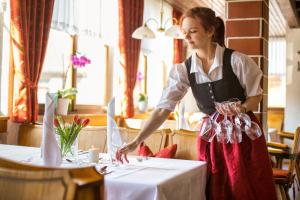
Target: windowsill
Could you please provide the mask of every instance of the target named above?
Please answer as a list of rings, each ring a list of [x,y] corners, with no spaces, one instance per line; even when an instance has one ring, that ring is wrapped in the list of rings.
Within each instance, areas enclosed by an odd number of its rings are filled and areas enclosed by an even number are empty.
[[[3,121],[7,120],[6,121],[10,118],[7,116],[2,115],[2,117],[0,114],[0,121],[1,121],[5,120]]]
[[[76,115],[76,114],[80,115],[84,114],[91,115],[100,115],[105,113],[105,109],[104,111],[103,106],[97,105],[76,105],[73,111],[68,111],[69,114],[67,115]],[[39,104],[39,115],[43,115],[44,113],[44,109],[45,105],[43,104]]]

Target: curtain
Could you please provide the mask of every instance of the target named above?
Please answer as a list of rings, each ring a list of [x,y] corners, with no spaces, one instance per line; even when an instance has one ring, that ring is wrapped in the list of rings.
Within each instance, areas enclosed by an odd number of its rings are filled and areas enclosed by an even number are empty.
[[[135,87],[137,73],[141,41],[132,38],[131,35],[133,31],[137,28],[142,25],[143,21],[144,0],[119,0],[119,39],[120,61],[121,66],[124,68],[124,103],[124,107],[122,113],[125,117],[133,117],[134,113],[133,95],[134,85]]]
[[[68,33],[72,35],[80,35],[80,34],[97,37],[102,37],[102,27],[103,9],[102,5],[103,1],[101,0],[55,0],[52,19],[51,28]]]
[[[37,86],[40,76],[45,55],[50,28],[52,14],[53,10],[54,0],[15,0],[11,1],[11,30],[12,50],[14,66],[14,89],[13,106],[11,116],[13,121],[18,122],[29,122],[34,123],[37,119],[38,112],[37,93]]]
[[[281,76],[285,76],[286,72],[286,38],[284,37],[271,37],[269,38],[268,53],[269,59],[268,75],[274,75]]]
[[[176,63],[180,63],[184,61],[185,57],[185,50],[183,44],[183,40],[178,39],[174,39],[173,45],[174,47],[173,53],[174,52],[173,57],[173,61],[174,65]],[[180,16],[181,18],[182,13],[174,8],[173,9],[173,18],[174,18],[178,20],[180,20]]]

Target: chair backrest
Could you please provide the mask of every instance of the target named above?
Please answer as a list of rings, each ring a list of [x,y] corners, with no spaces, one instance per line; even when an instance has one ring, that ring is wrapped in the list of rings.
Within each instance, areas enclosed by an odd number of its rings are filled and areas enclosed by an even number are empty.
[[[131,118],[127,118],[123,120],[122,127],[129,128],[137,129],[141,129],[147,120],[145,119]],[[165,120],[163,124],[160,126],[159,130],[162,129],[176,129],[177,123],[177,121],[175,120]]]
[[[177,150],[176,155],[175,157],[179,159],[193,160],[197,160],[197,145],[196,147],[197,141],[197,135],[198,135],[197,131],[179,130],[174,130],[169,136],[169,142],[172,146],[172,144],[177,144]]]
[[[106,143],[106,126],[87,126],[80,131],[78,138],[79,149],[83,150],[87,150],[93,145],[98,148],[99,148],[101,152],[104,152]],[[18,141],[18,145],[25,146],[40,147],[42,138],[42,134],[43,126],[41,125],[21,124],[19,130]]]
[[[43,126],[41,125],[26,124],[22,124],[19,126],[18,141],[18,145],[27,146],[38,147],[41,145],[42,135],[42,130]]]
[[[30,200],[31,199],[53,200],[51,199],[60,200],[70,200],[74,199],[75,193],[75,184],[72,180],[68,171],[58,170],[29,171],[25,170],[17,170],[5,168],[0,168],[0,200],[26,199]]]
[[[297,158],[298,159],[299,159],[298,156],[299,158],[300,152],[300,128],[299,126],[296,130],[294,137],[294,139],[291,153],[293,157]],[[296,159],[293,158],[294,159],[291,159],[289,166],[289,172],[292,174],[295,168],[296,163]]]
[[[105,152],[106,144],[107,132],[107,128],[106,126],[102,126],[96,127],[97,126],[91,127],[90,126],[83,128],[78,137],[78,145],[79,149],[84,150],[88,150],[92,145],[97,148],[99,148],[100,152]]]
[[[165,148],[167,135],[171,133],[172,132],[171,129],[160,129],[155,131],[144,141],[149,148],[150,148],[153,153],[155,153],[159,151],[163,148]],[[131,141],[137,136],[141,129],[126,128],[125,127],[121,133],[123,136],[127,141]],[[135,151],[128,153],[132,155],[137,155],[138,153],[138,149],[135,150]]]
[[[268,127],[273,128],[275,128],[278,132],[282,131],[284,127],[283,128],[284,118],[284,109],[274,108],[269,108],[268,111],[268,117],[267,121]]]
[[[94,166],[89,166],[73,168],[59,168],[42,166],[32,165],[26,163],[22,163],[6,159],[0,157],[0,168],[5,168],[10,170],[33,171],[31,172],[53,171],[57,170],[66,172],[71,175],[72,180],[76,185],[76,198],[81,197],[84,199],[98,199],[103,197],[103,180],[104,180],[103,176],[98,173]],[[39,199],[37,198],[29,198],[32,199]],[[86,198],[83,197],[86,196]],[[56,198],[51,198],[54,199]]]

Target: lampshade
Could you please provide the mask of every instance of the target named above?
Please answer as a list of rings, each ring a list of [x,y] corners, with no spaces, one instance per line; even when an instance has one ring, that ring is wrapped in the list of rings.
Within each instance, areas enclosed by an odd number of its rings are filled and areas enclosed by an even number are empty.
[[[146,24],[138,28],[132,33],[132,37],[136,39],[150,39],[155,38],[155,35],[153,31],[149,28],[148,28]]]
[[[165,35],[171,37],[175,39],[184,39],[184,36],[181,30],[179,25],[174,25],[172,26],[165,31]]]
[[[157,32],[165,32],[165,35],[176,39],[182,39],[184,38],[182,33],[178,24],[178,20],[175,18],[168,18],[163,24],[163,14],[164,16],[163,8],[163,4],[164,0],[161,0],[160,16],[160,20],[159,21],[154,18],[150,18],[145,21],[144,25],[138,28],[132,33],[132,37],[136,39],[151,39],[155,38],[155,34],[154,33],[151,29],[147,27],[147,23],[151,21],[153,21],[156,23],[157,27]],[[166,27],[166,26],[168,22],[173,22],[176,23],[169,28]]]

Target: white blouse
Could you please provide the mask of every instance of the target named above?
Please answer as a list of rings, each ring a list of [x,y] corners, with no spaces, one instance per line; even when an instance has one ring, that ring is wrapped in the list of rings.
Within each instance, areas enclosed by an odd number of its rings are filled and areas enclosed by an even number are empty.
[[[234,74],[236,75],[242,87],[244,88],[246,97],[256,96],[257,95],[262,94],[263,90],[260,86],[260,82],[263,74],[261,70],[257,65],[251,58],[246,55],[236,51],[233,51],[231,58],[231,63]],[[160,100],[158,104],[157,103],[157,108],[161,108],[166,109],[173,111],[176,105],[184,96],[187,92],[190,85],[188,78],[187,70],[184,62],[179,64],[175,64],[170,71],[167,85],[164,89]],[[201,60],[196,56],[196,52],[193,52],[191,60],[191,68],[189,73],[195,73],[196,79],[197,84],[216,81],[222,79],[223,56],[225,48],[217,44],[214,61],[207,75],[204,71]]]

